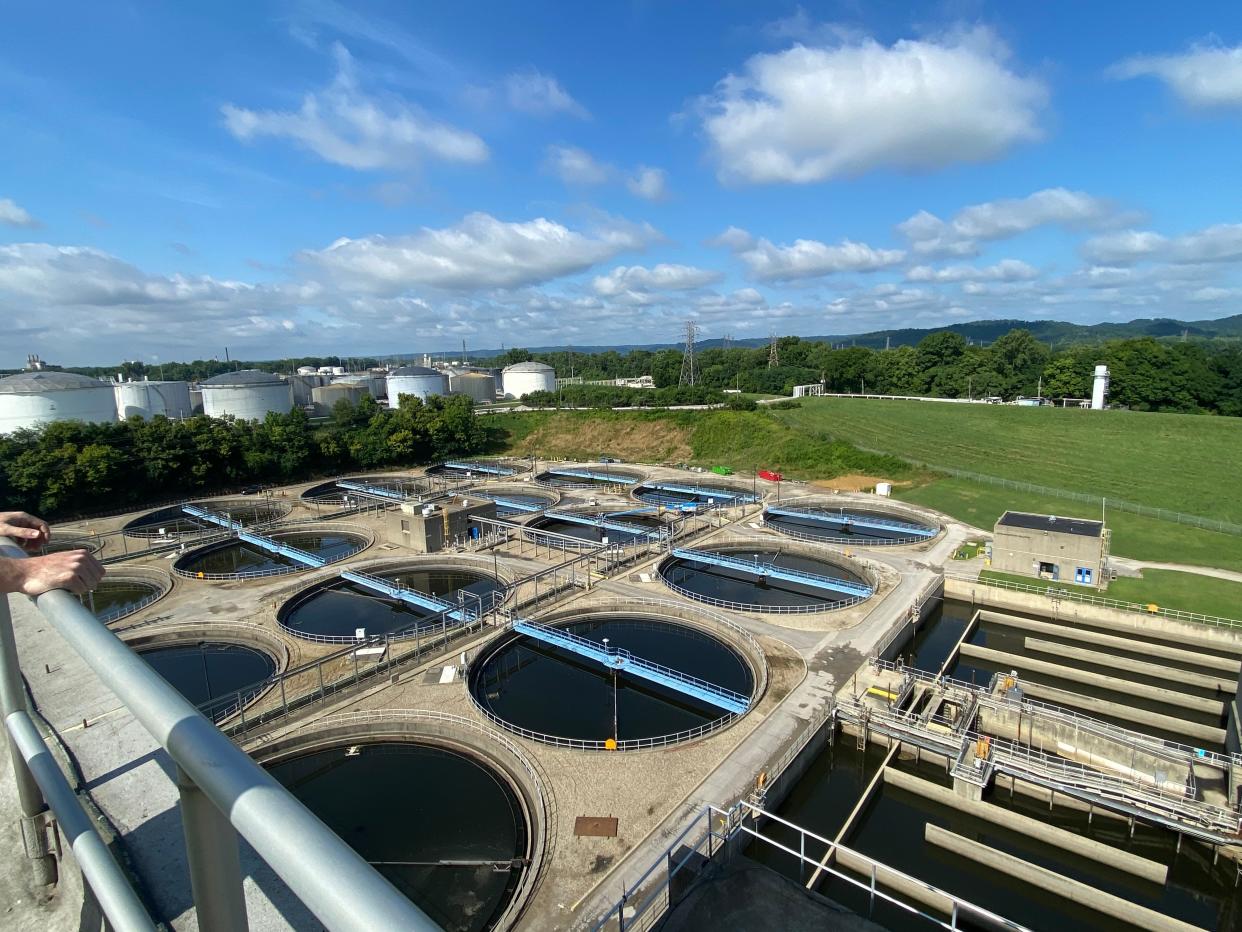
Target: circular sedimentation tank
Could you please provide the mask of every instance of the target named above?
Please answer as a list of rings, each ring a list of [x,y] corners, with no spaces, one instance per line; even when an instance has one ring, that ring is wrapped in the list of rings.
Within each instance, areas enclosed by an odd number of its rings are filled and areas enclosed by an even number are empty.
[[[529,469],[528,464],[510,460],[486,460],[464,458],[440,463],[427,467],[425,471],[427,475],[461,479],[471,479],[481,481],[492,479],[503,479],[516,475]]]
[[[642,482],[632,490],[633,498],[645,503],[673,508],[683,508],[687,506],[705,507],[721,507],[754,500],[753,491],[718,483],[689,480],[653,481]]]
[[[620,468],[611,464],[587,464],[583,465],[554,465],[546,467],[535,476],[535,481],[549,488],[566,489],[596,489],[600,490],[629,489],[641,483],[646,477],[643,473],[633,469]]]
[[[519,518],[535,513],[532,509],[543,510],[553,507],[561,500],[560,494],[553,490],[540,488],[529,483],[518,483],[511,485],[496,485],[478,488],[470,494],[497,501],[497,518]]]
[[[264,764],[274,777],[446,932],[481,932],[510,923],[529,871],[532,854],[532,825],[525,801],[502,769],[466,747],[434,738],[385,740],[364,736],[292,752]]]
[[[304,501],[343,504],[347,496],[354,495],[349,490],[340,488],[337,483],[341,480],[396,490],[408,495],[416,494],[422,484],[417,477],[396,475],[367,475],[365,476],[352,476],[320,483],[304,491],[300,496]]]
[[[666,586],[688,598],[729,609],[775,613],[805,613],[837,609],[855,604],[870,596],[874,587],[861,567],[843,557],[763,544],[737,544],[696,549],[703,557],[693,558],[671,555],[658,565],[658,572]],[[746,567],[712,563],[712,556],[745,563]],[[780,574],[782,570],[791,571],[792,578]]]
[[[125,535],[132,538],[149,538],[214,529],[220,529],[218,525],[186,513],[180,504],[150,511],[131,520],[123,528]],[[248,499],[196,501],[188,504],[224,515],[246,526],[268,523],[282,519],[291,511],[292,505],[287,502],[260,498]]]
[[[250,645],[217,640],[191,640],[187,639],[136,647],[138,654],[190,702],[197,706],[210,705],[213,719],[218,720],[234,712],[257,696],[277,668],[277,661],[266,652]],[[220,700],[228,700],[223,706],[216,708]]]
[[[339,577],[334,577],[307,587],[283,604],[277,615],[278,623],[291,634],[310,639],[342,643],[355,641],[358,629],[364,629],[366,637],[397,635],[412,636],[427,624],[439,629],[441,613]],[[379,569],[366,569],[366,573],[405,589],[435,597],[473,612],[490,603],[495,594],[503,592],[505,584],[488,573],[459,565],[426,563]]]
[[[929,540],[938,533],[939,528],[908,513],[871,507],[832,506],[822,502],[801,502],[793,501],[784,506],[771,506],[763,512],[764,525],[794,538],[860,546],[895,545],[919,543]]]
[[[85,550],[93,554],[99,553],[103,548],[103,542],[95,537],[83,535],[63,535],[53,530],[51,539],[39,548],[38,552],[40,555],[77,550]]]
[[[267,550],[255,544],[237,538],[233,538],[194,549],[179,557],[172,568],[179,575],[192,578],[240,578],[274,576],[316,568],[288,556]],[[330,564],[345,559],[367,547],[370,541],[363,533],[326,527],[321,529],[275,530],[263,533],[265,537],[321,558]]]
[[[607,748],[613,739],[621,750],[648,747],[694,738],[721,726],[737,716],[715,704],[624,671],[614,672],[603,664],[563,647],[512,631],[491,642],[470,667],[469,689],[476,704],[491,720],[524,736],[552,743],[572,742],[583,748]],[[679,617],[620,610],[581,612],[550,623],[553,627],[591,642],[612,651],[620,650],[749,698],[754,693],[757,680],[754,664],[764,661],[747,657],[735,644]]]
[[[167,583],[154,578],[141,578],[110,574],[91,592],[78,598],[100,621],[109,622],[123,618],[140,610],[156,600],[169,590]]]
[[[627,545],[646,542],[667,526],[659,516],[648,514],[629,514],[626,509],[598,510],[575,510],[558,508],[547,513],[538,515],[527,522],[525,526],[533,530],[555,534],[579,540],[584,547],[597,546],[604,543]]]

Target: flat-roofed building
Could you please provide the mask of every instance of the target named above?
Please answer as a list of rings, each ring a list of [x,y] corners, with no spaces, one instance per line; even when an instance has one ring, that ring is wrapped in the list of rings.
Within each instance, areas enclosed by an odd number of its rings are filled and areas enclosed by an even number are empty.
[[[1109,533],[1102,522],[1061,516],[1006,511],[995,524],[990,567],[997,571],[1104,588],[1107,583],[1106,563]]]

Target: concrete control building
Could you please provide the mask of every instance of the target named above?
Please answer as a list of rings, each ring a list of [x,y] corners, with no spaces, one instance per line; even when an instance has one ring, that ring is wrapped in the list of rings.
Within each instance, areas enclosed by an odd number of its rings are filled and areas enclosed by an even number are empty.
[[[991,559],[992,570],[1104,588],[1107,582],[1106,566],[1108,533],[1102,522],[1058,516],[1006,511],[995,525]]]
[[[496,503],[487,498],[468,498],[449,503],[424,505],[415,503],[403,503],[398,510],[387,517],[387,538],[390,543],[406,547],[417,553],[435,553],[468,539],[479,537],[479,528],[471,522],[476,517],[496,519]]]

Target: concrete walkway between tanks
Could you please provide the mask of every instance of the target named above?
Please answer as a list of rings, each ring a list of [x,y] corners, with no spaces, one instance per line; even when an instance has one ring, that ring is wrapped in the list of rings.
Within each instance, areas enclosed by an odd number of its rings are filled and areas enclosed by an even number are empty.
[[[1128,569],[1141,571],[1147,569],[1186,573],[1242,583],[1242,571],[1235,571],[1226,569],[1175,563],[1155,562],[1142,561],[1118,556],[1110,556],[1110,561]]]

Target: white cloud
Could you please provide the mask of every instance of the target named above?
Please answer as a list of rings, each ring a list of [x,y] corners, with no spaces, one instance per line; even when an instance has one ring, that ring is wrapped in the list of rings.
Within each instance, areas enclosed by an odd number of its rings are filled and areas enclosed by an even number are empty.
[[[1197,108],[1242,107],[1242,45],[1231,48],[1216,46],[1197,46],[1182,54],[1132,57],[1114,66],[1110,71],[1113,76],[1124,79],[1146,76],[1156,77],[1164,82],[1184,103]]]
[[[0,198],[0,224],[21,227],[36,227],[40,225],[39,221],[33,217],[24,209],[12,200],[7,198]]]
[[[1039,191],[1022,198],[991,201],[965,207],[946,222],[928,211],[920,211],[897,226],[898,231],[908,239],[914,252],[929,256],[970,256],[979,253],[980,242],[1009,238],[1045,225],[1058,225],[1073,228],[1083,228],[1105,223],[1116,216],[1115,208],[1108,202],[1079,191],[1053,188]]]
[[[1002,281],[1013,282],[1038,278],[1038,270],[1022,260],[1004,259],[994,265],[983,267],[958,265],[935,268],[926,265],[913,267],[906,271],[906,280],[912,282],[933,282],[938,283],[961,282]]]
[[[325,274],[340,287],[393,296],[415,286],[466,291],[526,286],[580,272],[624,252],[642,249],[659,235],[649,226],[608,221],[589,233],[578,232],[543,217],[520,223],[502,221],[485,213],[473,213],[453,227],[438,229],[424,228],[410,235],[388,237],[376,235],[357,239],[342,238],[320,251],[308,251],[301,254],[307,265]]]
[[[696,289],[719,281],[723,276],[721,272],[684,265],[661,263],[649,268],[641,266],[620,266],[605,275],[596,277],[592,284],[596,293],[602,296],[616,296],[630,292],[675,291]]]
[[[799,239],[789,246],[779,246],[764,238],[756,239],[745,231],[735,227],[729,227],[710,242],[732,249],[747,267],[751,275],[760,280],[776,282],[818,277],[844,272],[870,272],[898,264],[904,260],[905,252],[901,250],[877,249],[865,244],[846,240],[833,246],[816,240]]]
[[[1180,264],[1242,262],[1242,224],[1220,224],[1177,237],[1167,237],[1155,232],[1129,230],[1093,238],[1083,245],[1082,252],[1087,259],[1098,264],[1123,266],[1145,261],[1160,261]]]
[[[475,134],[433,119],[401,100],[382,101],[364,92],[359,85],[349,52],[339,44],[333,46],[338,72],[326,89],[306,94],[297,111],[253,110],[226,103],[221,109],[227,131],[245,143],[264,137],[287,139],[331,163],[359,170],[407,169],[429,158],[466,163],[481,163],[488,158],[488,146]]]
[[[598,161],[589,153],[578,147],[553,145],[548,147],[545,162],[546,169],[556,175],[565,183],[571,185],[598,185],[606,183],[614,178],[616,171],[613,167]]]
[[[645,166],[639,166],[631,177],[626,182],[627,187],[632,194],[650,201],[659,201],[664,199],[668,196],[667,185],[667,173],[662,169]]]
[[[503,81],[504,97],[512,109],[535,116],[548,116],[562,113],[580,118],[589,118],[589,113],[552,76],[546,75],[533,68],[508,75]]]
[[[754,55],[739,74],[728,74],[701,103],[704,130],[715,153],[721,180],[740,183],[811,182],[858,174],[880,167],[920,170],[995,158],[1013,145],[1041,138],[1038,116],[1048,97],[1042,82],[1016,74],[1007,66],[1008,50],[988,29],[979,28],[934,40],[902,40],[887,48],[872,39],[848,39],[816,47],[797,44],[783,52]]]

